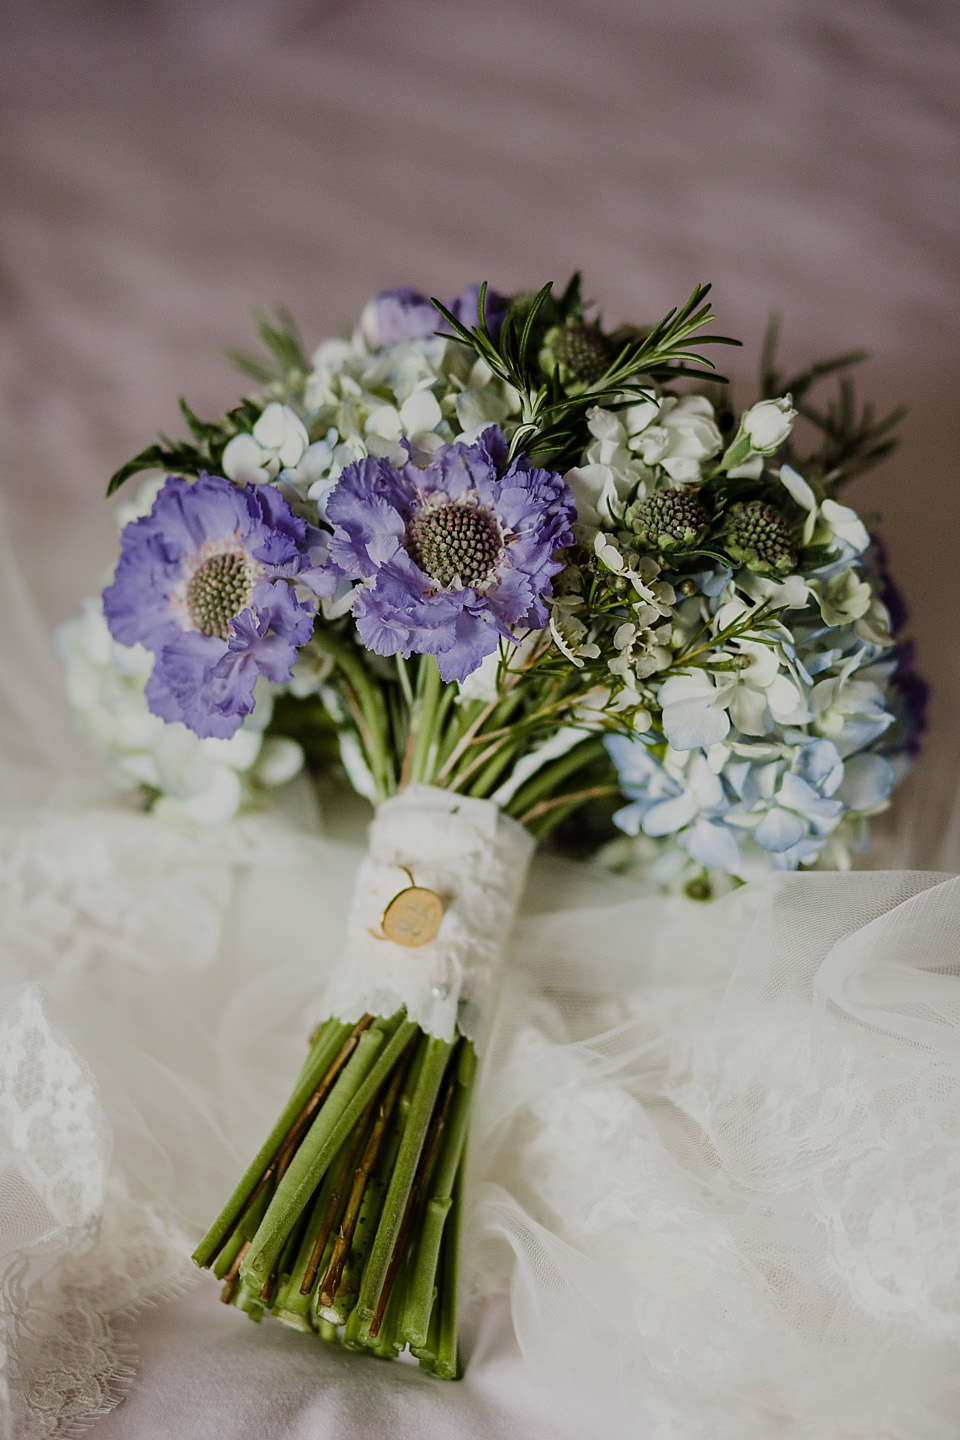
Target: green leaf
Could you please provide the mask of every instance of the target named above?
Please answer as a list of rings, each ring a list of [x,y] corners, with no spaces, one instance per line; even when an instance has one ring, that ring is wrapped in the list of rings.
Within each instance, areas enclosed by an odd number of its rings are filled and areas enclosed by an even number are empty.
[[[127,480],[136,474],[156,470],[162,470],[175,474],[198,475],[205,466],[204,459],[194,446],[184,445],[176,446],[167,441],[147,447],[122,466],[111,476],[106,492],[107,498],[111,497]]]
[[[204,445],[212,439],[221,436],[221,426],[200,420],[182,396],[179,401],[179,407],[184,419],[191,434],[198,445]]]

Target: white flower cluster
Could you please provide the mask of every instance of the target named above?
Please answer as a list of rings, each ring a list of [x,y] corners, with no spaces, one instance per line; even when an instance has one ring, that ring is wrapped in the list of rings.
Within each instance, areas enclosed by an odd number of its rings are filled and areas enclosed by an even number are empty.
[[[373,348],[363,326],[347,341],[326,341],[316,350],[303,393],[304,420],[287,405],[269,403],[250,433],[235,436],[224,449],[223,470],[228,477],[244,484],[278,480],[292,487],[304,500],[315,502],[322,519],[325,498],[346,465],[370,455],[387,457],[396,463],[405,463],[408,454],[400,443],[402,437],[417,455],[430,456],[441,444],[456,440],[471,441],[491,424],[502,424],[519,413],[519,397],[510,387],[494,379],[486,365],[459,344],[437,337],[407,339],[386,348]]]
[[[644,499],[657,487],[696,483],[700,478],[702,465],[722,449],[722,440],[709,399],[698,395],[646,400],[617,412],[595,408],[587,418],[592,440],[579,464],[564,476],[577,502],[579,537],[591,541],[595,532],[621,523],[628,499]]]

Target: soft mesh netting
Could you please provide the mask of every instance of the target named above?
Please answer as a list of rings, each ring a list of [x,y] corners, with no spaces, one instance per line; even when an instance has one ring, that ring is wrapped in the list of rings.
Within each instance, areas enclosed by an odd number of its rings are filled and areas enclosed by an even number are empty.
[[[705,907],[677,899],[635,899],[624,883],[557,860],[533,866],[474,1113],[465,1281],[469,1314],[505,1295],[530,1376],[575,1431],[603,1413],[603,1435],[714,1440],[955,1440],[960,1394],[960,881],[941,874],[899,871],[787,877]],[[0,636],[3,824],[0,828],[0,1195],[0,1281],[7,1431],[30,1437],[65,1435],[114,1404],[136,1369],[126,1315],[191,1279],[186,1256],[282,1103],[338,951],[361,847],[319,835],[276,812],[205,832],[176,830],[96,796],[9,556],[2,557],[7,622]]]

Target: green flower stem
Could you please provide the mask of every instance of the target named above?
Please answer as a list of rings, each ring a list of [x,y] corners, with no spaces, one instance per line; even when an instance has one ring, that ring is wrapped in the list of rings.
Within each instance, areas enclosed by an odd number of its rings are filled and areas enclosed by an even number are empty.
[[[420,1362],[421,1368],[431,1373],[436,1374],[435,1366],[441,1330],[441,1317],[444,1300],[443,1277],[444,1254],[441,1250],[436,1279],[435,1297],[430,1314],[426,1338],[423,1344],[411,1347],[411,1352]]]
[[[397,1067],[383,1096],[377,1104],[375,1118],[358,1165],[327,1271],[320,1286],[320,1300],[323,1305],[332,1304],[354,1241],[362,1205],[369,1181],[403,1084],[405,1069],[402,1061]],[[361,1124],[360,1131],[367,1127]]]
[[[278,1153],[305,1107],[316,1093],[354,1028],[333,1018],[322,1027],[304,1065],[291,1097],[270,1133],[214,1223],[193,1254],[194,1262],[202,1267],[208,1266],[218,1254],[264,1177],[265,1172]]]
[[[409,667],[406,659],[399,652],[395,657],[395,661],[399,685],[408,711],[412,711],[414,704],[414,695],[409,673]]]
[[[324,648],[344,675],[353,693],[363,721],[363,736],[366,740],[367,758],[377,789],[378,801],[382,801],[395,791],[395,779],[388,730],[388,721],[382,696],[367,672],[364,664],[345,647],[337,644],[324,635]]]
[[[436,1274],[444,1228],[452,1202],[451,1197],[464,1151],[469,1121],[476,1060],[473,1045],[465,1040],[460,1051],[456,1087],[427,1189],[429,1197],[424,1210],[420,1234],[415,1246],[411,1247],[412,1255],[403,1313],[398,1337],[412,1348],[426,1344],[431,1310],[436,1292]]]
[[[520,700],[514,685],[506,694],[496,700],[485,703],[475,702],[470,708],[472,716],[464,731],[459,736],[449,753],[444,755],[442,765],[435,777],[435,783],[441,785],[456,771],[459,763],[468,750],[476,744],[485,742],[484,727],[491,721],[496,729],[500,729],[510,717]]]
[[[575,792],[545,800],[534,806],[520,818],[521,823],[529,830],[535,840],[540,841],[569,815],[589,800],[623,795],[620,789],[616,784],[591,786]]]
[[[486,746],[480,756],[472,758],[466,765],[458,765],[451,778],[446,779],[446,788],[461,789],[468,778],[494,755],[500,741],[507,741],[513,746],[535,738],[537,728],[547,721],[546,731],[549,735],[563,720],[564,712],[571,713],[575,702],[571,695],[564,695],[520,719],[510,723],[498,724],[495,729],[478,731],[468,742],[470,748],[480,745]],[[446,775],[453,768],[449,763],[443,768]]]
[[[271,1192],[265,1186],[252,1198],[238,1219],[235,1230],[225,1244],[212,1268],[213,1274],[219,1279],[227,1279],[232,1273],[236,1275],[236,1268],[244,1250],[248,1246],[261,1222],[268,1206]]]
[[[391,1115],[372,1175],[365,1189],[348,1259],[341,1282],[334,1297],[330,1313],[342,1314],[352,1310],[356,1302],[366,1258],[380,1222],[384,1200],[394,1169],[412,1099],[415,1093],[427,1041],[426,1035],[421,1033],[414,1044],[412,1062],[405,1066],[405,1073],[401,1073],[402,1087],[400,1098]],[[369,1339],[362,1326],[358,1335],[361,1343],[366,1344]],[[323,1312],[318,1292],[318,1314]],[[331,1248],[328,1265],[333,1253]]]
[[[455,1042],[448,1042],[429,1036],[415,1094],[412,1099],[381,1217],[361,1286],[358,1307],[361,1319],[370,1321],[376,1315],[389,1268],[393,1259],[425,1139],[432,1119],[437,1095]]]
[[[463,1166],[461,1162],[453,1189],[451,1212],[445,1229],[440,1271],[440,1286],[436,1308],[438,1315],[437,1335],[434,1341],[435,1359],[432,1371],[442,1379],[457,1380],[459,1373],[459,1361],[457,1335],[460,1258],[460,1242],[462,1223]]]
[[[259,1296],[259,1288],[241,1279],[238,1283],[235,1293],[230,1303],[245,1313],[253,1320],[257,1322],[261,1320],[265,1307]]]
[[[363,1033],[352,1056],[289,1165],[276,1190],[262,1224],[241,1267],[241,1277],[264,1282],[272,1270],[297,1219],[321,1176],[393,1067],[418,1027],[413,1021],[400,1020],[401,1012],[389,1019],[378,1019]]]
[[[323,1273],[333,1247],[332,1235],[363,1137],[364,1128],[361,1120],[352,1135],[348,1136],[327,1172],[312,1203],[312,1211],[304,1232],[296,1259],[288,1274],[282,1278],[274,1303],[274,1312],[281,1320],[290,1316],[307,1318],[310,1311],[318,1273]]]
[[[480,773],[505,751],[508,756],[518,743],[517,737],[510,732],[509,728],[504,728],[495,740],[488,744],[485,749],[460,768],[454,776],[448,781],[447,788],[453,791],[464,792],[468,781]]]
[[[493,755],[475,777],[467,789],[467,793],[478,798],[487,798],[495,789],[505,770],[516,757],[517,745],[510,744],[501,746]]]
[[[585,733],[583,741],[573,746],[565,755],[546,765],[518,790],[505,807],[507,813],[517,819],[546,797],[553,798],[570,777],[605,755],[602,738]]]
[[[418,691],[414,710],[410,741],[409,768],[404,767],[408,783],[419,783],[425,779],[428,756],[431,748],[436,742],[435,726],[437,708],[444,688],[434,656],[423,655],[421,659],[418,676]]]

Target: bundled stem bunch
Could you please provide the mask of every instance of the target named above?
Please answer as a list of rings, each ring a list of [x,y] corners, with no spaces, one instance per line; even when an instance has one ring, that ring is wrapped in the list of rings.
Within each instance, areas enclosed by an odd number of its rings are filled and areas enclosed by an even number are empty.
[[[473,1044],[459,1037],[450,1042],[426,1035],[400,1012],[388,1018],[365,1015],[354,1027],[332,1019],[319,1028],[292,1096],[257,1156],[193,1258],[224,1281],[222,1298],[258,1320],[267,1309],[284,1323],[383,1357],[396,1356],[407,1345],[427,1370],[444,1379],[457,1378],[458,1251],[465,1143],[476,1062]]]

